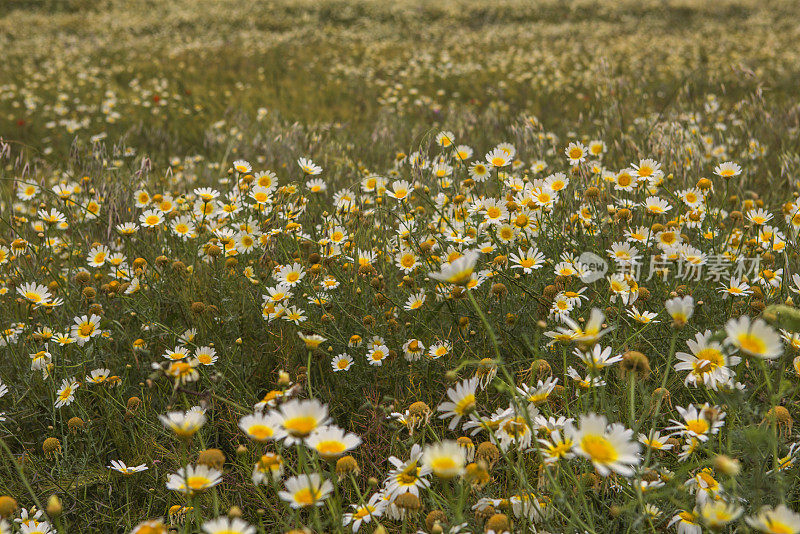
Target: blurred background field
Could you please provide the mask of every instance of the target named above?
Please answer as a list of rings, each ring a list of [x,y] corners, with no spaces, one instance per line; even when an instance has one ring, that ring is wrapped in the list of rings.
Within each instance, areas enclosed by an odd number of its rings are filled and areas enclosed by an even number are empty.
[[[600,1],[388,2],[374,0],[257,2],[217,1],[10,1],[0,6],[0,43],[5,55],[0,70],[0,129],[4,136],[63,154],[74,139],[106,134],[150,153],[189,154],[208,142],[210,126],[243,114],[253,118],[262,107],[286,121],[348,129],[351,156],[362,159],[408,142],[443,123],[475,127],[492,137],[523,115],[537,116],[552,131],[578,118],[589,123],[613,106],[623,129],[634,116],[665,112],[682,100],[702,100],[709,91],[732,102],[762,90],[775,110],[794,103],[800,68],[798,3],[791,0],[726,0],[711,2],[690,0]]]
[[[351,372],[333,374],[323,357],[314,364],[315,392],[341,427],[361,435],[359,492],[376,490],[367,480],[385,475],[389,454],[407,458],[414,438],[387,415],[423,401],[435,408],[452,384],[446,372],[472,373],[479,358],[492,355],[491,337],[460,291],[444,291],[425,276],[444,262],[429,246],[409,276],[393,260],[412,228],[422,240],[436,231],[454,257],[487,228],[479,221],[454,248],[437,210],[466,225],[454,201],[508,199],[554,172],[573,180],[552,213],[538,205],[529,219],[548,267],[523,277],[510,270],[508,255],[523,251],[513,239],[498,245],[496,262],[487,252],[482,276],[502,276],[508,287],[487,282],[476,293],[501,339],[510,377],[533,384],[534,363],[545,361],[562,381],[558,401],[542,405],[549,415],[585,412],[579,381],[566,381],[567,349],[531,345],[529,334],[560,324],[551,313],[555,292],[584,285],[553,270],[565,253],[605,252],[615,239],[625,242],[634,223],[649,226],[656,220],[642,209],[645,188],[620,191],[613,180],[650,157],[665,170],[659,192],[674,208],[652,234],[670,234],[708,252],[761,256],[784,277],[749,281],[765,289],[732,305],[713,283],[652,282],[637,305],[662,315],[644,334],[602,280],[587,290],[581,314],[597,306],[615,326],[613,354],[640,349],[650,355],[655,380],[632,385],[609,371],[600,409],[614,420],[647,422],[661,377],[680,406],[709,401],[729,409],[725,437],[707,447],[741,458],[747,485],[725,480],[752,503],[800,502],[795,471],[779,479],[766,473],[796,438],[763,424],[775,399],[764,391],[760,366],[738,368],[750,396],[732,401],[713,390],[686,387],[664,358],[674,334],[663,301],[685,293],[705,302],[677,344],[680,351],[693,333],[720,328],[731,316],[759,314],[767,305],[786,302],[798,263],[800,164],[800,2],[793,0],[541,0],[453,1],[0,0],[0,208],[3,246],[24,239],[2,271],[0,325],[19,344],[2,346],[0,377],[11,391],[2,401],[10,450],[27,479],[17,477],[11,463],[0,463],[0,489],[30,506],[26,479],[41,500],[54,493],[65,503],[64,526],[85,523],[86,531],[126,531],[146,517],[176,515],[178,524],[192,502],[210,520],[211,500],[191,501],[164,489],[165,477],[186,466],[183,445],[158,421],[158,415],[203,403],[210,419],[199,435],[226,454],[224,491],[214,494],[214,514],[238,505],[262,533],[288,528],[295,518],[273,494],[267,499],[249,479],[261,445],[248,442],[236,424],[275,384],[281,368],[304,386],[309,353],[297,333],[321,332],[336,351],[357,353],[349,335],[384,336],[394,356],[379,368],[359,354]],[[584,522],[609,521],[609,531],[642,531],[642,479],[611,478],[573,518],[552,518],[556,529],[584,532]],[[183,339],[188,328],[216,349],[221,359],[181,391],[151,364]],[[31,371],[30,355],[48,347],[41,333],[46,324],[62,330],[91,309],[99,312],[108,338],[59,351],[49,379]],[[298,261],[309,274],[294,299],[309,316],[296,324],[272,317],[259,302],[277,267]],[[499,143],[511,143],[518,158],[507,162],[508,175],[477,184],[434,136],[447,132],[469,146],[477,163]],[[688,462],[663,455],[666,487],[651,500],[661,506],[659,532],[676,509],[695,509],[684,482],[711,463],[711,454]],[[56,410],[52,397],[64,378],[82,377],[100,365],[122,376],[120,388],[96,393],[84,382],[74,404]],[[486,495],[520,495],[519,471],[541,479],[542,464],[533,453],[526,461],[498,465]],[[34,280],[56,288],[65,305],[40,312],[25,306],[15,289]],[[415,181],[413,211],[366,183],[377,176]],[[445,358],[414,363],[399,356],[412,336],[429,344],[453,341]],[[216,213],[213,224],[197,214],[199,186],[218,187],[233,215]],[[540,483],[545,503],[571,504],[575,478],[557,472],[557,483]],[[253,175],[274,181],[275,217],[246,196]],[[116,458],[149,465],[139,484],[123,486],[106,465]],[[86,267],[86,254],[101,244],[110,246],[128,274]],[[117,225],[142,222],[139,211],[152,209],[169,219],[162,227],[125,235]],[[43,236],[45,208],[66,212],[63,240]],[[788,357],[777,376],[789,383],[782,402],[796,417],[800,404]],[[600,147],[595,159],[568,165],[565,149],[571,141]],[[346,254],[326,256],[326,235],[346,228]],[[313,173],[297,168],[302,156],[323,167],[324,189],[311,192]],[[324,274],[343,281],[329,303],[314,287]],[[722,181],[715,168],[731,160],[746,169],[738,180]],[[744,219],[763,208],[776,216],[768,233]],[[188,241],[166,226],[185,215],[197,231]],[[710,199],[690,206],[699,220],[687,221],[687,191],[699,199],[702,178]],[[419,312],[401,308],[413,289],[430,298]],[[42,447],[48,435],[62,439],[63,454],[57,462]],[[434,179],[421,161],[441,163],[454,178]],[[238,256],[233,239],[267,237]],[[86,419],[87,431],[73,432],[69,415]],[[498,388],[484,395],[498,406],[508,391]],[[42,262],[25,252],[41,246],[49,251]],[[360,270],[354,258],[364,250],[373,257]],[[652,416],[653,428],[668,426],[666,413]],[[357,500],[349,485],[337,507]],[[433,418],[431,428],[447,436],[446,424]],[[581,482],[597,473],[584,461]],[[27,199],[22,186],[30,182],[38,187]],[[89,215],[74,198],[98,208]],[[358,202],[340,204],[348,190]],[[129,297],[123,285],[143,288]]]

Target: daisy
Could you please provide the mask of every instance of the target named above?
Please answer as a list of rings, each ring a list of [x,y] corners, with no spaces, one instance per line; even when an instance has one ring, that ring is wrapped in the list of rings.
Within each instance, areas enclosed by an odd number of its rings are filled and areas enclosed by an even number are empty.
[[[435,343],[430,346],[428,351],[431,359],[438,359],[445,355],[449,353],[452,348],[451,344],[448,340],[444,340]]]
[[[659,431],[652,431],[649,436],[639,432],[638,441],[642,444],[655,450],[668,450],[672,448],[673,444],[667,442],[667,437],[662,437]]]
[[[408,181],[402,180],[395,180],[391,185],[391,190],[387,189],[386,193],[387,195],[400,201],[405,201],[410,196],[411,190],[411,185]]]
[[[727,335],[726,342],[730,344],[748,356],[766,359],[773,359],[779,357],[783,352],[783,347],[780,336],[774,329],[761,319],[752,320],[747,316],[742,316],[737,319],[730,319],[725,326],[725,331]]]
[[[520,247],[519,251],[518,249],[519,255],[513,253],[508,257],[513,262],[512,269],[522,269],[524,274],[529,274],[543,266],[545,259],[544,255],[535,247],[531,247],[527,251],[523,251]]]
[[[178,436],[182,438],[188,438],[194,435],[206,422],[206,417],[202,411],[190,410],[185,412],[176,411],[167,413],[166,415],[159,415],[159,419],[166,427],[170,429]]]
[[[770,213],[762,208],[757,208],[759,209],[749,210],[746,214],[747,219],[755,225],[763,225],[770,221],[773,217],[772,213]]]
[[[305,174],[310,175],[318,175],[324,170],[320,166],[315,164],[311,159],[303,158],[299,158],[297,162],[298,165]]]
[[[484,218],[484,222],[489,225],[497,225],[508,218],[508,210],[506,206],[494,199],[487,199],[483,201]]]
[[[718,384],[723,383],[734,377],[734,373],[728,366],[739,364],[740,358],[734,356],[729,358],[724,352],[721,344],[711,340],[712,333],[709,329],[704,332],[696,334],[695,340],[687,340],[687,345],[692,353],[678,352],[674,355],[680,361],[675,366],[676,371],[690,371],[684,381],[685,385],[696,385],[700,382],[712,389],[716,389]]]
[[[714,167],[714,173],[718,176],[724,178],[731,178],[740,175],[742,171],[741,167],[737,163],[731,162],[724,162]]]
[[[701,534],[702,530],[699,517],[696,512],[680,511],[670,519],[668,526],[676,525],[677,534]]]
[[[288,285],[290,288],[296,285],[305,277],[305,272],[302,266],[298,263],[292,263],[294,264],[281,266],[273,275],[273,278],[279,283]]]
[[[428,277],[438,280],[458,285],[465,285],[471,280],[473,272],[480,254],[476,251],[470,250],[466,252],[454,261],[443,264],[438,273],[428,273]]]
[[[239,426],[246,435],[252,439],[260,442],[264,442],[283,438],[285,434],[281,428],[281,421],[279,416],[274,413],[265,414],[256,412],[256,413],[245,416],[240,419]]]
[[[46,286],[37,284],[33,282],[24,283],[17,288],[17,293],[23,297],[27,301],[34,305],[34,307],[45,304],[45,303],[49,302],[52,296]]]
[[[322,289],[326,291],[334,290],[339,287],[340,283],[337,279],[332,276],[328,275],[322,281]]]
[[[333,490],[333,486],[330,481],[322,479],[320,475],[315,473],[289,477],[284,483],[286,490],[278,492],[280,498],[289,503],[291,507],[297,509],[312,506],[322,506],[329,495]]]
[[[256,528],[239,518],[219,517],[219,518],[203,523],[202,530],[207,534],[256,534]]]
[[[440,147],[445,148],[452,146],[454,144],[455,136],[452,131],[440,131],[435,137],[435,141]]]
[[[413,271],[420,263],[417,256],[411,251],[407,249],[403,249],[396,255],[396,264],[398,268],[407,274]]]
[[[148,468],[146,464],[142,464],[135,466],[127,466],[124,462],[116,460],[112,460],[108,468],[119,472],[125,475],[131,475],[140,472],[146,471]]]
[[[356,435],[351,433],[347,433],[340,428],[333,425],[318,428],[311,433],[305,442],[307,447],[314,450],[323,458],[327,460],[334,459],[356,448],[361,443],[361,439]]]
[[[96,337],[104,332],[100,329],[100,317],[96,315],[92,314],[91,317],[87,315],[80,317],[75,317],[75,322],[70,329],[70,334],[78,343],[81,347],[94,337]]]
[[[642,204],[646,210],[648,214],[653,215],[659,215],[664,214],[671,210],[672,206],[665,200],[655,196],[648,196]]]
[[[278,454],[267,452],[258,460],[253,469],[252,480],[255,485],[266,484],[271,480],[276,481],[282,477],[284,465],[283,458]]]
[[[252,171],[252,167],[250,163],[244,160],[235,160],[233,163],[233,168],[241,174],[247,174]]]
[[[216,354],[216,350],[212,347],[206,346],[201,346],[196,349],[194,355],[197,360],[203,365],[211,365],[215,363],[218,359]]]
[[[303,400],[291,399],[279,407],[279,417],[278,421],[282,430],[286,436],[285,441],[286,445],[291,445],[299,441],[308,437],[314,430],[327,424],[329,420],[327,406],[314,399]]]
[[[538,413],[537,409],[532,403],[522,410],[527,409],[527,413],[517,411],[516,407],[510,407],[502,412],[497,421],[497,427],[494,433],[495,437],[499,439],[499,446],[503,451],[507,451],[510,447],[515,446],[521,450],[527,449],[531,444],[533,437],[533,430],[529,423]],[[465,431],[469,425],[464,425]]]
[[[109,256],[110,252],[107,246],[103,245],[99,245],[90,249],[87,256],[87,262],[90,267],[98,268],[103,266],[106,262]]]
[[[638,178],[634,176],[635,170],[627,168],[619,171],[617,174],[613,175],[614,189],[622,191],[630,191],[634,189],[638,182]]]
[[[216,469],[211,468],[205,465],[191,466],[192,465],[183,467],[178,473],[170,474],[166,484],[167,489],[180,492],[189,495],[203,491],[219,484],[222,480],[222,473]]]
[[[106,381],[111,373],[109,369],[102,368],[98,368],[91,371],[85,378],[87,382],[95,384],[100,384]]]
[[[469,176],[476,182],[480,183],[486,181],[489,176],[491,171],[491,167],[480,161],[475,162],[471,163],[468,169]]]
[[[634,306],[626,310],[626,313],[629,317],[642,324],[658,323],[659,321],[654,318],[659,314],[642,310],[641,312]]]
[[[453,388],[448,388],[447,395],[451,401],[439,404],[438,411],[443,412],[438,419],[443,419],[452,418],[448,427],[451,430],[455,429],[462,418],[472,412],[475,408],[476,401],[475,396],[475,392],[478,386],[479,380],[473,377],[473,378],[461,381]]]
[[[754,516],[750,516],[745,518],[746,523],[755,529],[765,534],[796,534],[800,533],[800,515],[781,504],[774,508],[768,507],[764,507]]]
[[[595,344],[590,350],[583,351],[578,348],[574,348],[574,354],[585,364],[587,368],[596,372],[622,360],[622,355],[619,355],[611,357],[612,348],[609,346],[604,349],[599,344]]]
[[[404,343],[403,348],[404,356],[407,361],[417,361],[421,358],[425,351],[425,347],[418,339],[412,338]]]
[[[694,299],[690,296],[686,296],[684,297],[676,297],[665,302],[666,309],[672,318],[675,325],[680,326],[685,325],[694,313]]]
[[[334,372],[345,371],[349,370],[353,364],[353,358],[346,354],[341,354],[333,358],[331,365]]]
[[[517,392],[528,402],[535,405],[541,404],[546,401],[554,389],[558,382],[557,378],[550,377],[543,381],[539,380],[536,386],[528,386],[527,384],[523,384],[517,388]]]
[[[572,451],[575,445],[574,441],[561,430],[552,430],[547,438],[540,438],[537,440],[539,444],[539,449],[542,454],[547,465],[551,465],[562,459],[571,459],[576,455]]]
[[[404,462],[394,456],[389,457],[389,462],[395,467],[388,474],[384,481],[384,485],[387,495],[392,499],[404,493],[411,493],[419,497],[419,488],[426,488],[430,486],[430,482],[427,478],[431,471],[429,467],[421,464],[420,461],[423,453],[419,444],[414,444],[411,448],[409,459]]]
[[[189,356],[189,351],[187,348],[180,346],[176,346],[175,348],[166,350],[163,357],[169,360],[175,361],[184,359]]]
[[[509,154],[500,147],[494,149],[485,155],[485,159],[492,167],[499,168],[507,166],[510,163],[513,156],[509,156]]]
[[[636,171],[636,177],[640,180],[646,180],[655,186],[657,181],[663,177],[664,172],[660,169],[661,164],[651,159],[641,159],[638,165],[632,163],[631,167]]]
[[[154,209],[145,210],[140,216],[139,220],[142,225],[147,228],[153,228],[159,226],[164,220],[164,216],[161,211]]]
[[[370,365],[378,366],[382,365],[383,361],[389,354],[389,348],[385,345],[378,345],[380,346],[372,347],[367,353],[366,357]]]
[[[463,448],[455,441],[448,440],[426,446],[421,459],[423,465],[429,469],[435,475],[444,479],[450,479],[460,475],[463,473],[466,460],[466,454]]]
[[[564,152],[568,159],[568,163],[572,166],[575,166],[585,161],[586,160],[587,152],[586,147],[582,143],[578,142],[571,142],[566,148]]]
[[[563,320],[568,324],[568,328],[559,327],[558,330],[565,335],[569,335],[572,340],[588,345],[595,343],[605,334],[610,331],[613,327],[603,328],[603,323],[605,320],[605,314],[598,308],[593,308],[589,319],[583,328],[576,322],[568,317]]]
[[[69,405],[75,400],[75,391],[81,385],[73,378],[69,379],[63,379],[61,386],[56,393],[55,407],[58,408]]]
[[[726,525],[737,519],[743,512],[742,508],[734,504],[728,503],[722,500],[708,501],[701,506],[700,511],[700,516],[703,523],[711,530],[717,530],[721,529]]]
[[[377,518],[381,516],[389,503],[380,493],[376,493],[364,504],[359,505],[355,504],[351,505],[354,511],[350,513],[343,514],[342,519],[343,526],[347,526],[352,524],[352,532],[355,533],[359,530],[361,525],[371,522],[373,518]]]
[[[612,259],[619,265],[630,265],[638,259],[638,250],[628,243],[622,243],[616,242],[611,244],[611,248],[606,251]]]
[[[666,429],[677,431],[674,433],[690,438],[695,438],[702,442],[706,442],[710,435],[716,434],[724,425],[724,421],[725,413],[715,409],[712,411],[711,407],[706,403],[698,410],[695,405],[689,405],[689,408],[675,407],[683,419],[683,421],[672,419],[669,421],[675,425]]]
[[[635,473],[633,467],[641,462],[638,443],[632,440],[633,431],[617,423],[609,425],[605,416],[591,413],[580,417],[578,429],[571,425],[566,426],[566,433],[575,442],[573,452],[590,460],[601,476],[607,476],[613,471],[623,476],[630,477]]]
[[[422,307],[426,300],[426,295],[424,290],[420,290],[420,291],[412,295],[407,299],[405,304],[404,309],[408,311],[412,311],[417,310]]]

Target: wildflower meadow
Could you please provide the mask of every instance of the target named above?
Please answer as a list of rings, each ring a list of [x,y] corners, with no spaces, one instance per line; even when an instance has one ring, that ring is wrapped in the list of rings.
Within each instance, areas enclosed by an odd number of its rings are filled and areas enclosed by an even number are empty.
[[[366,0],[9,0],[0,3],[0,490],[0,534],[242,534],[287,533],[558,534],[750,532],[800,534],[800,501],[800,312],[800,4],[792,0],[453,0],[449,2]]]

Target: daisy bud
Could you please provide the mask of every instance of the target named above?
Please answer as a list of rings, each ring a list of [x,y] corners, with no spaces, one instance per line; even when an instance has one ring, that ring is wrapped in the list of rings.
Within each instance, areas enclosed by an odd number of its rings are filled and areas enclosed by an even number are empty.
[[[133,396],[128,399],[126,406],[128,411],[130,412],[134,412],[138,409],[142,402],[140,398],[136,396]]]
[[[497,446],[489,441],[486,441],[479,444],[476,450],[476,454],[475,458],[479,461],[485,462],[490,470],[499,461],[500,457],[500,452]]]
[[[408,492],[409,493],[404,493],[396,497],[394,504],[399,508],[406,511],[410,512],[414,512],[418,511],[421,507],[421,503],[418,497],[412,493]]]
[[[287,386],[291,384],[291,381],[289,373],[284,370],[280,370],[278,373],[278,384],[282,386]]]
[[[229,509],[227,514],[229,518],[238,518],[242,517],[243,513],[241,509],[237,506],[234,505]]]
[[[373,534],[387,534],[386,528],[382,526],[384,525],[378,524],[373,532]]]
[[[202,451],[200,451],[198,455],[197,464],[205,465],[216,469],[221,470],[225,462],[225,455],[220,449],[212,448]]]
[[[600,197],[600,190],[596,187],[589,187],[584,193],[584,200],[594,200]]]
[[[68,427],[71,433],[76,434],[80,430],[85,429],[85,422],[79,417],[75,416],[68,420]]]
[[[441,510],[432,510],[426,517],[425,520],[426,527],[431,532],[436,524],[443,525],[447,524],[447,517],[445,513]]]
[[[511,529],[510,520],[508,516],[504,514],[495,514],[486,521],[484,528],[484,532],[494,531],[495,533],[510,532]]]
[[[630,373],[635,374],[637,378],[645,380],[649,377],[650,371],[650,367],[648,358],[640,352],[636,351],[629,351],[624,354],[620,367],[623,375],[626,376]]]
[[[11,516],[15,513],[18,508],[18,504],[16,500],[10,496],[4,495],[0,497],[0,517],[7,518]]]
[[[51,517],[58,517],[63,511],[63,507],[60,499],[55,495],[51,495],[48,500],[46,507],[47,514]]]
[[[337,460],[335,469],[337,474],[341,477],[343,477],[349,474],[358,475],[360,471],[358,463],[354,457],[350,455],[345,455],[347,456],[343,456]]]
[[[781,435],[785,434],[790,435],[792,431],[793,420],[788,410],[783,406],[774,406],[768,411],[763,420],[762,424],[776,425],[779,430]]]
[[[719,455],[714,458],[713,465],[716,470],[727,475],[733,476],[737,476],[741,469],[741,465],[739,461],[726,455]]]
[[[46,457],[51,457],[61,452],[61,443],[56,437],[50,437],[45,439],[43,443],[43,451]]]

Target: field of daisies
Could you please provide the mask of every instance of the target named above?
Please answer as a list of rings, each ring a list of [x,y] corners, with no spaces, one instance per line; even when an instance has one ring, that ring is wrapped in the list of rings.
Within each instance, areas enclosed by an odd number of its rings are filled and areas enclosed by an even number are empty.
[[[367,0],[173,0],[11,0],[0,5],[0,386],[0,534],[529,533],[800,533],[800,324],[800,7],[792,0],[515,0],[446,2]]]

